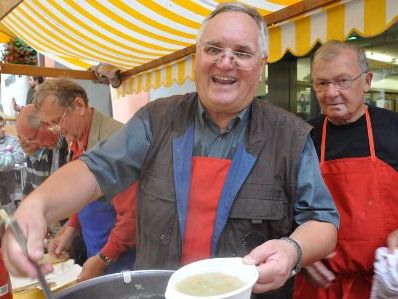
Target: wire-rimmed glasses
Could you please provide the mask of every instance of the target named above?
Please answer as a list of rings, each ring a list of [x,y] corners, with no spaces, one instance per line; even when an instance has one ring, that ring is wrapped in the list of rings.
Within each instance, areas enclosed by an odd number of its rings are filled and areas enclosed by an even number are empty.
[[[340,90],[347,89],[352,87],[353,82],[360,78],[363,74],[367,73],[367,71],[363,71],[357,76],[353,78],[343,78],[335,80],[314,80],[313,83],[313,87],[316,92],[322,92],[326,91],[330,83],[333,85],[335,89]]]
[[[56,133],[60,133],[62,129],[62,123],[65,117],[68,110],[69,109],[65,109],[65,110],[62,116],[57,124],[51,125],[48,127],[49,130],[54,132]]]
[[[245,70],[250,70],[254,68],[258,62],[262,60],[262,59],[251,53],[246,52],[242,51],[236,51],[229,48],[223,48],[208,44],[209,45],[198,45],[197,47],[203,59],[208,62],[212,63],[217,64],[223,61],[224,57],[228,57],[234,68]]]

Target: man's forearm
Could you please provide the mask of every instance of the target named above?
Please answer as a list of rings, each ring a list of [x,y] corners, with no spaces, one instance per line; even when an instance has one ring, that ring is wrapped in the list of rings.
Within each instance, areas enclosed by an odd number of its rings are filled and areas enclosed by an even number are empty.
[[[337,237],[337,228],[332,224],[326,222],[314,221],[308,221],[301,225],[292,233],[291,237],[299,243],[302,250],[302,265],[303,267],[311,264],[323,258],[333,251],[336,245]]]

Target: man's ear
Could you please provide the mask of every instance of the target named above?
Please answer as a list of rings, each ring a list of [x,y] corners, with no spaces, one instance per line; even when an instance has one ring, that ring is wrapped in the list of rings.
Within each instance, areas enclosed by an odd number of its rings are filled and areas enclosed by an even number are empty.
[[[76,108],[86,108],[87,106],[83,98],[79,97],[76,97],[73,103],[75,109]]]
[[[82,116],[86,115],[85,114],[86,108],[88,107],[83,98],[79,97],[76,97],[73,103],[73,105],[74,109],[79,110],[79,114]]]
[[[371,87],[371,83],[373,78],[373,73],[371,72],[370,72],[366,73],[366,74],[364,86],[364,92],[365,92],[369,91]]]

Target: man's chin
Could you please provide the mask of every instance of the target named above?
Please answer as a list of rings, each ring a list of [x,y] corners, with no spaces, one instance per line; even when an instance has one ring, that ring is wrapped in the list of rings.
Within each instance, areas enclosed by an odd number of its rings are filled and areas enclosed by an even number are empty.
[[[344,110],[342,106],[338,105],[332,105],[334,106],[330,106],[327,108],[326,115],[330,116],[335,115],[340,115],[344,114]]]

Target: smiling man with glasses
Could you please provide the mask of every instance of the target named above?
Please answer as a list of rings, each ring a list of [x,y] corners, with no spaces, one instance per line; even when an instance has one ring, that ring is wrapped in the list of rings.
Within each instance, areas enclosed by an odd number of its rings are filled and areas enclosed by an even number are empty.
[[[365,93],[370,89],[372,77],[364,51],[354,44],[335,41],[330,41],[323,45],[315,54],[312,66],[313,87],[323,114],[310,121],[315,127],[312,135],[319,157],[322,174],[340,212],[341,220],[336,251],[329,259],[318,262],[302,270],[307,274],[296,281],[296,299],[313,299],[336,298],[358,299],[369,298],[373,273],[373,264],[376,248],[387,245],[391,250],[398,249],[398,115],[388,110],[365,105]],[[308,282],[304,281],[303,277],[307,278]]]
[[[240,256],[245,263],[258,265],[259,278],[254,287],[252,298],[291,299],[295,273],[303,266],[329,254],[335,248],[338,213],[321,177],[314,147],[309,136],[310,126],[290,113],[256,98],[256,93],[266,61],[268,44],[266,25],[257,11],[238,2],[221,3],[205,20],[199,30],[195,60],[195,81],[197,92],[152,101],[135,114],[125,126],[111,137],[83,155],[80,159],[67,165],[55,176],[47,181],[39,192],[32,195],[30,202],[18,210],[17,219],[39,236],[39,229],[27,217],[28,211],[35,207],[35,214],[44,223],[44,215],[60,216],[90,203],[92,199],[103,194],[108,198],[139,180],[137,195],[137,269],[175,269],[185,264],[204,258]],[[6,259],[12,270],[25,272],[29,269],[12,250],[13,239],[8,234],[3,242]],[[55,203],[69,202],[62,210],[53,208]],[[64,190],[50,195],[57,186]],[[63,111],[58,110],[56,116],[61,117]],[[71,116],[62,123],[64,128]],[[36,241],[37,249],[42,245]]]

